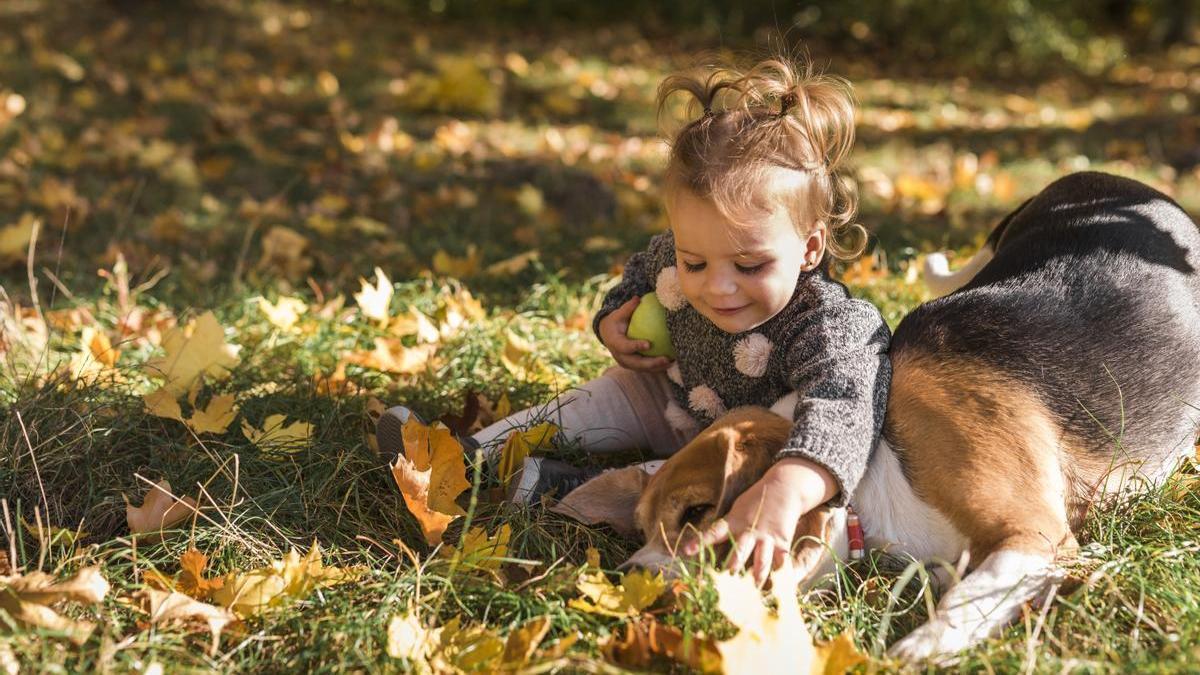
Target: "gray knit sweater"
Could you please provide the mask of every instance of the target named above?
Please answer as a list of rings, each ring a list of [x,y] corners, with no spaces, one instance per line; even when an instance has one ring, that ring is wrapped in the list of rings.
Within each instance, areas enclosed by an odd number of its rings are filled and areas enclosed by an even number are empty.
[[[735,334],[722,331],[687,302],[679,289],[673,236],[670,232],[654,236],[646,250],[629,257],[621,282],[608,293],[592,324],[598,335],[599,321],[631,298],[654,290],[667,311],[667,324],[678,355],[668,374],[675,398],[664,412],[668,423],[680,430],[699,431],[726,411],[744,405],[770,406],[793,390],[799,397],[792,436],[777,457],[801,456],[824,467],[833,475],[841,489],[831,504],[844,505],[861,478],[882,430],[891,372],[887,351],[890,333],[878,310],[866,301],[851,298],[843,285],[831,279],[824,267],[801,274],[792,299],[782,311],[755,329]]]

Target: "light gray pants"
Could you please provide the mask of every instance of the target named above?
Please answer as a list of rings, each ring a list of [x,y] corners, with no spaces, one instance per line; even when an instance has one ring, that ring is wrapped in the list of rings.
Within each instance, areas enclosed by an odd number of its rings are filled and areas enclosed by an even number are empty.
[[[625,450],[647,450],[657,457],[669,456],[685,445],[695,434],[695,429],[681,430],[673,428],[663,415],[671,398],[671,383],[662,372],[649,373],[613,366],[596,379],[557,397],[548,404],[520,411],[494,423],[473,435],[483,448],[488,458],[494,457],[511,431],[542,421],[558,424],[564,439],[577,443],[587,452],[601,453]]]

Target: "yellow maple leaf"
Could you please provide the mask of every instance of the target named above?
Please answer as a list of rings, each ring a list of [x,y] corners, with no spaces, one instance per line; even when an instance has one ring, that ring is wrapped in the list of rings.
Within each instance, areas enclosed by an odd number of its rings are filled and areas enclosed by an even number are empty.
[[[385,323],[389,317],[389,307],[393,293],[392,283],[380,268],[376,266],[375,271],[376,283],[373,285],[365,279],[360,278],[361,290],[353,296],[363,314],[367,317]]]
[[[411,608],[406,615],[395,615],[390,619],[387,630],[387,652],[390,657],[407,659],[427,668],[429,658],[439,646],[441,629],[426,628]]]
[[[244,617],[258,614],[270,607],[278,606],[289,600],[305,597],[314,590],[357,578],[364,571],[357,568],[330,567],[323,564],[319,545],[315,542],[303,558],[294,548],[282,559],[274,561],[268,566],[245,572],[236,572],[224,575],[221,588],[213,590],[212,598],[215,603],[225,607]]]
[[[26,213],[15,223],[0,228],[0,264],[5,264],[21,260],[26,257],[29,244],[34,233],[34,229],[40,225],[40,221],[30,213]]]
[[[48,544],[61,543],[72,547],[79,540],[89,535],[80,529],[62,528],[38,522],[31,523],[22,516],[20,521],[26,531],[43,543]]]
[[[459,257],[452,256],[443,250],[438,250],[434,255],[432,261],[433,271],[438,275],[462,279],[473,276],[479,272],[481,256],[475,244],[470,244],[465,256]]]
[[[440,543],[446,527],[454,519],[466,513],[454,500],[470,486],[466,473],[462,447],[447,427],[439,423],[428,426],[411,419],[402,428],[404,452],[390,469],[409,511],[416,517],[428,544]]]
[[[389,332],[399,337],[412,335],[416,337],[418,343],[437,343],[441,336],[437,327],[430,318],[416,308],[410,307],[407,311],[395,317],[389,326]]]
[[[523,465],[525,459],[533,452],[550,447],[552,441],[559,431],[557,426],[548,422],[544,422],[526,430],[515,430],[511,432],[502,449],[498,470],[498,475],[506,487],[509,483],[512,477]]]
[[[148,361],[146,366],[164,379],[163,389],[173,395],[178,396],[188,389],[196,379],[203,375],[219,378],[227,376],[230,370],[240,362],[238,355],[240,347],[226,342],[223,329],[210,310],[190,322],[184,328],[174,327],[163,337],[164,356]]]
[[[147,412],[160,417],[177,420],[183,422],[182,410],[175,394],[163,387],[151,393],[143,396],[143,401]]]
[[[204,571],[207,566],[207,556],[196,549],[189,549],[180,556],[180,571],[177,576],[173,578],[153,570],[146,573],[144,577],[147,584],[159,589],[167,591],[178,591],[200,600],[205,600],[216,590],[223,586],[223,577],[209,578],[204,577]]]
[[[809,673],[813,675],[832,675],[842,672],[867,658],[854,648],[852,640],[845,634],[825,645],[815,645],[801,615],[797,596],[800,574],[793,566],[784,566],[772,575],[772,593],[778,609],[773,613],[763,604],[759,590],[753,579],[747,575],[735,575],[727,571],[712,573],[711,580],[718,593],[718,608],[740,630],[734,637],[716,644],[722,659],[724,673],[728,675],[760,675],[765,672]]]
[[[147,493],[140,507],[134,507],[125,497],[126,505],[127,523],[132,534],[160,533],[190,516],[197,511],[197,502],[190,497],[178,498],[172,494],[170,482],[162,480]]]
[[[666,583],[661,573],[653,574],[647,570],[640,570],[622,575],[621,584],[614,585],[607,577],[603,571],[598,570],[593,572],[584,572],[576,582],[577,589],[586,597],[573,599],[569,603],[570,607],[591,613],[617,617],[635,616],[656,601],[666,588]]]
[[[374,341],[374,349],[369,351],[358,351],[346,353],[342,358],[343,363],[358,365],[380,371],[404,375],[415,374],[423,371],[437,350],[436,344],[423,344],[412,347],[405,346],[400,339],[377,337]]]
[[[224,433],[237,414],[237,408],[235,404],[235,396],[231,394],[213,396],[205,409],[195,408],[192,415],[184,422],[198,435],[204,433]]]
[[[518,380],[524,382],[536,382],[546,384],[553,384],[556,379],[553,372],[538,358],[535,344],[510,329],[505,329],[505,342],[500,359],[505,368]]]
[[[484,527],[472,527],[462,536],[461,549],[453,546],[444,546],[439,554],[456,562],[463,562],[479,569],[498,570],[507,554],[511,533],[511,525],[505,523],[490,537]]]
[[[0,609],[7,613],[8,617],[19,625],[31,626],[64,633],[70,641],[81,646],[95,628],[95,624],[88,621],[71,619],[58,614],[50,606],[64,600],[87,604],[95,604],[102,601],[110,589],[98,566],[85,567],[68,579],[58,583],[50,575],[40,572],[33,572],[23,575],[0,576]]]
[[[285,331],[291,330],[298,321],[300,316],[307,311],[307,304],[299,298],[288,296],[281,296],[274,304],[263,297],[257,298],[259,308],[271,324]]]
[[[473,322],[483,320],[486,316],[481,303],[473,297],[469,290],[457,284],[450,284],[439,296],[439,307],[435,315],[439,331],[444,339],[452,337]]]
[[[244,435],[249,441],[263,450],[268,450],[284,452],[295,452],[307,445],[311,437],[312,431],[312,424],[298,421],[285,425],[286,416],[282,414],[272,414],[265,419],[261,428],[252,427],[244,418],[242,424],[242,430]]]

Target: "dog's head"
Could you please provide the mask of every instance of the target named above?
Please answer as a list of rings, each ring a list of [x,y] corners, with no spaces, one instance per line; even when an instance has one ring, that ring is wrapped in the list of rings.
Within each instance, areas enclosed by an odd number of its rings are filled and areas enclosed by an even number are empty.
[[[734,410],[720,418],[674,455],[652,477],[637,466],[605,472],[567,495],[553,510],[590,524],[607,523],[626,536],[640,536],[645,544],[625,565],[667,570],[675,558],[675,550],[687,537],[694,536],[728,511],[735,499],[765,473],[788,438],[793,423],[763,408],[746,407]]]

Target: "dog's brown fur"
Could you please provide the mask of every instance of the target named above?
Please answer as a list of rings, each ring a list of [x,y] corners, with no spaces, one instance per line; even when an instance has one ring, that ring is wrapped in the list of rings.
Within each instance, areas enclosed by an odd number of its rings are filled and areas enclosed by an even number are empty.
[[[1060,459],[1073,452],[1072,441],[1037,397],[1021,383],[966,357],[922,354],[910,350],[893,356],[893,377],[884,434],[900,456],[915,493],[947,517],[971,542],[971,560],[980,561],[999,548],[1063,555],[1077,547],[1067,513],[1073,492]]]

